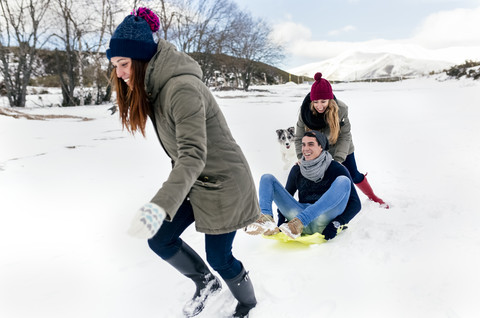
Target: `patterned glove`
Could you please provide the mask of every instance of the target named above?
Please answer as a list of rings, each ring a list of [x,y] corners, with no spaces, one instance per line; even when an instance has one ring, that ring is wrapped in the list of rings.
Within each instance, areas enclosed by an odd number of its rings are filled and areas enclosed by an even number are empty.
[[[128,233],[132,236],[143,239],[149,239],[155,235],[159,229],[162,223],[166,216],[166,213],[163,208],[154,203],[147,203],[139,209],[132,221]]]

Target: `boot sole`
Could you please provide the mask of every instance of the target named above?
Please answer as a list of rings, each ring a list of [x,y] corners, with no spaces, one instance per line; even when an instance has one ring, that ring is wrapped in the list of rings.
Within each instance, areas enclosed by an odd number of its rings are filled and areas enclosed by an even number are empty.
[[[222,290],[222,286],[219,280],[217,279],[219,283],[219,287],[216,289],[208,293],[205,297],[202,302],[198,301],[203,305],[200,307],[197,306],[193,309],[196,311],[192,312],[185,309],[187,307],[192,307],[194,306],[196,302],[192,300],[190,305],[188,302],[184,307],[183,309],[183,313],[186,317],[191,318],[189,317],[194,317],[200,314],[203,310],[207,304],[207,303],[211,297],[216,295],[217,294]],[[207,284],[206,288],[210,286],[208,285],[211,284],[216,280],[213,280]],[[197,296],[196,299],[201,297]]]
[[[279,227],[280,231],[287,235],[289,237],[293,239],[300,237],[300,234],[293,234],[289,227],[288,228],[288,223],[284,223]]]
[[[253,223],[249,225],[244,229],[247,234],[252,235],[256,235],[263,234],[267,231],[272,230],[274,230],[276,226],[274,222],[266,222],[264,223]]]

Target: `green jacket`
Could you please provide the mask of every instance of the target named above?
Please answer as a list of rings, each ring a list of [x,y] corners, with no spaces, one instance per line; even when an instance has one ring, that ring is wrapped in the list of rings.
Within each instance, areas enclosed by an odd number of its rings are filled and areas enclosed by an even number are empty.
[[[339,110],[338,112],[340,125],[340,132],[336,144],[329,144],[329,153],[333,156],[334,160],[340,163],[343,163],[348,155],[354,152],[354,146],[351,133],[351,127],[348,115],[348,106],[343,102],[339,100],[336,100]],[[302,119],[301,110],[299,116],[296,126],[295,135],[295,147],[297,156],[300,160],[302,156],[302,138],[307,128],[312,129],[306,125]],[[330,128],[328,126],[319,130],[328,137],[330,133]],[[308,94],[307,95],[309,104],[310,99]],[[309,107],[306,105],[302,105],[302,107]]]
[[[163,40],[159,40],[157,54],[148,63],[145,79],[145,88],[153,109],[154,125],[161,143],[173,162],[173,168],[168,178],[151,201],[164,208],[167,214],[167,221],[173,219],[181,203],[188,197],[193,207],[196,230],[208,234],[221,234],[234,231],[255,221],[260,216],[260,211],[255,187],[249,166],[244,155],[232,136],[225,119],[213,95],[202,81],[202,72],[198,64],[186,54],[177,51],[173,45]]]

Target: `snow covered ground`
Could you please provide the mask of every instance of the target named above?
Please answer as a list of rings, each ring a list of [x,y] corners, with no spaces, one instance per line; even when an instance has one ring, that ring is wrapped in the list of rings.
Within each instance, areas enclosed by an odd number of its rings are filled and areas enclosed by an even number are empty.
[[[348,83],[333,85],[336,96],[348,104],[359,170],[367,173],[375,191],[392,206],[390,210],[381,209],[361,195],[363,208],[346,231],[328,243],[306,247],[295,243],[285,244],[237,232],[233,253],[246,265],[256,290],[258,305],[251,313],[251,317],[382,317],[439,317],[456,318],[478,317],[480,284],[480,216],[477,199],[480,193],[480,148],[478,122],[480,118],[480,83],[469,81],[440,81],[425,78],[393,83]],[[169,173],[170,165],[149,123],[146,140],[140,135],[132,136],[121,129],[117,115],[110,116],[107,105],[69,108],[29,108],[23,111],[30,114],[78,116],[70,118],[31,120],[0,116],[0,317],[82,317],[180,317],[183,304],[193,293],[194,285],[151,252],[145,242],[127,236],[126,230],[135,211],[154,195]],[[286,177],[274,130],[295,125],[299,106],[310,86],[290,84],[255,88],[252,92],[214,92],[234,134],[249,161],[257,185],[262,173],[272,173],[284,181]],[[236,303],[225,285],[199,317],[228,317]],[[181,236],[204,257],[203,236],[191,227]]]

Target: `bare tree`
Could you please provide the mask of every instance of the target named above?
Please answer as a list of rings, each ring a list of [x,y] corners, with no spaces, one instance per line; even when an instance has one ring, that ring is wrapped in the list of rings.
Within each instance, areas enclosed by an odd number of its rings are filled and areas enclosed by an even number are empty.
[[[59,18],[58,21],[60,22],[54,35],[60,42],[56,47],[62,47],[65,53],[63,57],[58,49],[56,49],[57,67],[57,73],[59,77],[61,85],[63,100],[62,105],[67,106],[71,106],[76,105],[74,98],[74,91],[77,79],[75,70],[77,65],[76,60],[77,56],[75,52],[77,38],[72,23],[73,14],[74,10],[73,5],[73,1],[69,0],[55,0],[57,5],[55,11]]]
[[[174,35],[174,41],[181,51],[189,53],[194,52],[198,52],[217,51],[211,48],[214,44],[218,44],[218,34],[222,32],[227,24],[228,20],[237,9],[236,4],[230,0],[185,0],[176,4],[177,12],[175,16]]]
[[[176,15],[175,6],[175,5],[172,1],[168,2],[164,0],[160,0],[160,6],[157,11],[160,22],[160,28],[163,34],[163,39],[168,40],[169,40],[169,35],[171,32],[172,23]]]
[[[45,40],[47,35],[39,36],[40,21],[47,13],[55,24],[49,31],[55,41],[49,41],[50,48],[55,48],[56,61],[55,66],[61,85],[64,105],[83,105],[87,100],[87,86],[93,85],[97,92],[91,94],[97,104],[110,99],[111,90],[108,78],[113,66],[103,58],[110,37],[127,12],[142,6],[148,6],[156,12],[160,20],[160,31],[155,34],[176,44],[178,49],[192,55],[199,63],[202,69],[205,83],[217,83],[217,76],[225,78],[225,83],[232,83],[240,78],[244,89],[248,90],[255,72],[262,73],[256,69],[258,62],[274,63],[283,57],[282,48],[269,40],[270,28],[264,21],[253,19],[249,13],[241,12],[233,0],[160,0],[156,2],[133,0],[0,0],[3,15],[0,19],[0,67],[3,72],[3,81],[7,89],[10,105],[24,105],[27,86],[31,76],[34,59],[40,38]]]
[[[271,28],[266,22],[261,19],[254,19],[248,12],[238,12],[236,18],[229,29],[230,30],[228,48],[230,54],[238,59],[235,66],[240,73],[242,78],[244,90],[248,90],[251,83],[252,77],[256,69],[257,62],[262,62],[268,64],[274,64],[278,62],[284,57],[282,46],[272,41],[270,37],[271,32]]]
[[[8,99],[10,106],[25,107],[26,102],[27,86],[30,81],[38,49],[42,47],[47,39],[43,35],[45,30],[41,27],[41,23],[46,13],[49,8],[50,0],[20,0],[16,1],[0,0],[0,4],[2,12],[2,19],[0,22],[0,51],[1,69],[3,76]],[[14,46],[18,46],[18,50],[14,50]]]
[[[93,21],[91,37],[87,42],[87,52],[90,56],[90,60],[93,68],[92,85],[96,91],[95,104],[101,104],[102,102],[109,101],[111,96],[111,84],[109,81],[109,74],[112,70],[112,66],[109,62],[106,69],[104,70],[105,65],[102,54],[101,54],[107,45],[108,36],[113,34],[114,30],[114,24],[113,22],[116,15],[123,11],[123,8],[119,8],[115,0],[102,0],[92,3],[92,7],[97,14],[97,19]],[[105,86],[102,85],[106,82]]]
[[[202,69],[205,83],[209,83],[211,79],[215,81],[216,75],[221,69],[225,70],[225,65],[218,64],[220,60],[224,60],[220,55],[227,54],[237,58],[235,63],[228,67],[241,76],[244,90],[248,90],[256,67],[256,62],[275,63],[283,59],[283,49],[280,45],[273,42],[270,37],[271,28],[265,21],[258,19],[253,19],[250,13],[239,10],[237,5],[232,0],[184,0],[175,2],[176,11],[174,15],[172,40],[181,51],[191,54],[199,63]]]
[[[100,18],[98,22],[99,24],[98,28],[98,32],[96,35],[96,40],[97,41],[93,40],[93,46],[91,50],[89,50],[92,58],[94,66],[93,71],[93,86],[96,90],[96,99],[95,103],[99,104],[103,101],[104,97],[102,93],[102,88],[100,84],[100,80],[99,75],[101,72],[102,66],[100,54],[100,50],[105,46],[105,40],[106,36],[109,17],[112,13],[111,7],[112,8],[110,0],[101,0],[100,6],[94,10]]]
[[[88,61],[87,58],[92,56],[96,57],[95,61],[99,61],[100,49],[103,49],[104,45],[105,34],[108,22],[109,1],[99,0],[55,0],[57,5],[55,12],[59,22],[58,27],[54,34],[55,38],[58,40],[57,47],[61,47],[64,52],[64,63],[61,63],[62,54],[57,51],[57,58],[59,59],[57,67],[62,89],[63,101],[63,106],[83,105],[86,97],[85,68],[87,64],[95,64],[96,62]],[[91,8],[99,8],[100,16],[95,9],[96,15],[89,14]],[[90,8],[86,11],[84,8]]]
[[[199,63],[202,69],[204,76],[204,81],[208,83],[210,79],[215,76],[215,69],[220,67],[214,63],[216,62],[215,54],[221,54],[223,49],[226,31],[238,10],[237,5],[231,0],[185,0],[175,2],[175,12],[171,27],[172,31],[171,41],[182,51],[191,54]]]

